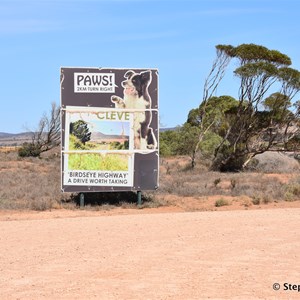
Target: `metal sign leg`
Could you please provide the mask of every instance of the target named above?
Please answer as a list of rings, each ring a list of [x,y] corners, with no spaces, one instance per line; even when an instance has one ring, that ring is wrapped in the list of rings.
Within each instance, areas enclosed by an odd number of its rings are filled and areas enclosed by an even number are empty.
[[[137,191],[137,202],[138,206],[141,206],[142,204],[142,192],[141,191]]]
[[[84,193],[80,193],[80,207],[81,209],[84,208]]]

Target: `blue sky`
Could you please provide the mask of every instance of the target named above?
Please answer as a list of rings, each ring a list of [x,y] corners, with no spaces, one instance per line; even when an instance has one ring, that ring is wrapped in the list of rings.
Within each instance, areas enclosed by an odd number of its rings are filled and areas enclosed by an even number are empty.
[[[94,122],[95,126],[94,128],[90,129],[93,132],[99,132],[110,135],[120,135],[129,136],[130,134],[130,126],[129,128],[130,123],[128,122],[123,122],[103,121],[97,121],[99,122]]]
[[[0,122],[0,132],[18,133],[29,129],[34,130],[41,116],[50,110],[51,102],[60,103],[60,67],[101,67],[124,68],[159,68],[159,101],[161,127],[171,127],[183,124],[190,109],[197,107],[201,101],[204,81],[215,57],[215,45],[220,44],[230,44],[234,46],[244,43],[254,43],[286,53],[293,61],[293,68],[300,69],[300,33],[299,28],[300,0],[73,0],[0,0],[0,55],[1,59],[0,92],[1,115]],[[223,83],[217,91],[217,95],[226,95],[237,96],[237,82],[229,68]]]
[[[100,120],[96,118],[98,117],[91,117],[91,115],[82,113],[84,114],[71,114],[69,122],[75,122],[79,120],[81,120],[85,121],[88,125],[90,131],[93,132],[100,132],[104,134],[113,135],[125,135],[129,136],[130,134],[130,122],[123,121],[114,121]]]

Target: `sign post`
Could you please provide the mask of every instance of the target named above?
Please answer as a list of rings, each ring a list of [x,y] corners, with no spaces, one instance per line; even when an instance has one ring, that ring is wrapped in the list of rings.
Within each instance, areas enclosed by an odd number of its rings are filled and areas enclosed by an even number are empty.
[[[154,190],[158,188],[158,170],[159,158],[158,143],[159,139],[158,118],[158,71],[154,69],[120,69],[98,68],[61,68],[61,85],[62,163],[61,185],[63,192],[131,191]]]

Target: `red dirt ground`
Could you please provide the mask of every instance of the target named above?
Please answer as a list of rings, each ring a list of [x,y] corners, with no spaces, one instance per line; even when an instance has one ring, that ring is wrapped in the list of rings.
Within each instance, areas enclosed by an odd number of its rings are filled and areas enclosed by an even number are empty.
[[[56,210],[45,212],[0,212],[0,299],[184,299],[300,299],[300,292],[292,290],[300,285],[300,207],[286,208],[273,207],[269,204],[258,209],[241,209],[225,211],[183,212],[180,206],[154,209],[115,209],[107,211],[67,210]],[[273,283],[280,283],[280,291],[273,290]]]

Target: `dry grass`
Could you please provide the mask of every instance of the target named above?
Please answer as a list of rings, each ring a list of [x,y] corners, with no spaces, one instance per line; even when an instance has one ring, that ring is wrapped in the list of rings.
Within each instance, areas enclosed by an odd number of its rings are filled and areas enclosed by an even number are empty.
[[[0,184],[1,188],[0,193],[0,209],[20,209],[43,210],[54,208],[59,208],[61,205],[61,201],[70,196],[71,195],[63,195],[60,191],[60,157],[55,154],[48,154],[41,158],[19,158],[16,151],[8,151],[6,152],[0,152],[0,158],[1,162],[0,169]]]
[[[254,205],[265,204],[274,201],[290,200],[288,201],[300,200],[300,178],[299,174],[300,168],[300,164],[293,158],[280,154],[270,159],[269,155],[261,156],[258,166],[258,170],[254,170],[240,173],[224,173],[208,171],[203,164],[199,163],[194,170],[188,168],[189,162],[186,157],[184,165],[183,158],[176,160],[172,158],[168,159],[161,159],[160,186],[158,194],[173,194],[185,197],[227,196],[234,197],[244,197],[251,198]],[[275,170],[275,165],[277,166],[277,173]],[[284,169],[280,168],[284,165]]]
[[[244,206],[265,204],[275,201],[294,201],[300,199],[300,164],[290,157],[282,156],[283,162],[266,156],[260,157],[259,170],[242,173],[229,173],[209,172],[205,163],[198,162],[195,169],[189,168],[189,161],[187,157],[161,158],[160,165],[160,188],[156,191],[143,193],[143,208],[166,206],[169,202],[165,199],[171,195],[178,197],[182,203],[188,204],[189,199],[198,202],[211,197],[217,197],[214,203],[216,207],[231,205],[232,200],[228,202],[227,197],[240,197],[244,202]],[[60,186],[60,155],[59,150],[53,151],[43,154],[41,158],[19,158],[15,149],[0,151],[0,209],[16,209],[45,210],[61,208],[74,209],[79,205],[78,195],[73,195],[69,193],[61,193]],[[126,193],[90,193],[85,197],[86,209],[103,209],[108,210],[115,207],[130,208],[136,207],[137,195],[131,191]],[[284,165],[284,173],[280,167],[275,173],[275,164],[279,167]],[[190,206],[190,210],[194,209]]]

